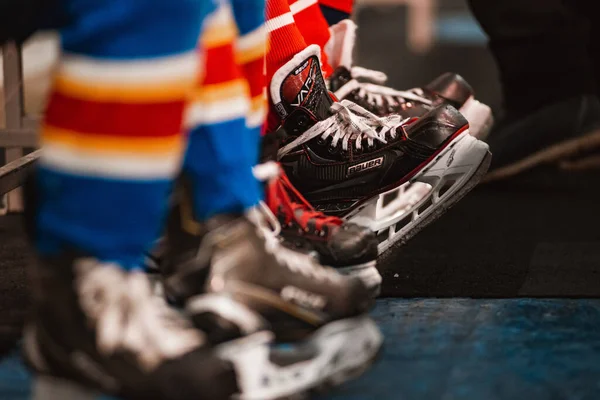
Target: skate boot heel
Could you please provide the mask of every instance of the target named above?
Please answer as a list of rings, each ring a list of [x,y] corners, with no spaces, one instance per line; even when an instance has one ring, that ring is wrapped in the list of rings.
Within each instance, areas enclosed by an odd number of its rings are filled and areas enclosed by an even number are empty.
[[[45,376],[38,376],[35,381],[33,391],[32,400],[96,400],[101,396],[96,392],[90,389],[83,387],[72,382],[57,378]]]

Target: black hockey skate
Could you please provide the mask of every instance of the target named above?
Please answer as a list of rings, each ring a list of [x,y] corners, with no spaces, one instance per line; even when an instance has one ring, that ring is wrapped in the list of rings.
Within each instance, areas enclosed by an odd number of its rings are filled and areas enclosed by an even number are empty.
[[[287,136],[280,145],[278,155],[282,166],[291,182],[316,209],[327,214],[341,216],[360,225],[368,227],[378,234],[380,254],[396,242],[403,243],[456,202],[476,184],[488,168],[491,157],[486,144],[469,135],[469,126],[466,120],[456,109],[449,105],[437,107],[418,120],[396,116],[378,117],[350,101],[334,102],[325,85],[320,68],[318,46],[309,46],[279,70],[271,82],[271,98],[283,121],[282,128]]]
[[[107,394],[127,399],[228,399],[241,393],[241,380],[246,378],[233,363],[220,356],[216,350],[209,347],[205,335],[160,299],[153,296],[147,276],[141,272],[126,272],[116,265],[104,264],[90,258],[62,257],[42,262],[32,268],[34,312],[24,332],[24,349],[27,362],[38,374],[34,392],[34,400],[95,399],[97,394]],[[271,337],[262,335],[253,352],[265,352]]]
[[[269,382],[285,380],[276,364],[270,360],[273,335],[259,316],[226,295],[213,294],[206,298],[197,298],[203,305],[203,312],[194,314],[194,322],[169,306],[162,297],[157,296],[147,274],[141,271],[126,271],[117,265],[78,255],[42,259],[30,267],[33,307],[24,331],[24,352],[27,363],[37,374],[32,400],[91,400],[102,394],[137,400],[227,400],[269,400],[302,393],[298,390],[274,392]],[[35,206],[35,194],[29,179],[25,186],[29,191],[26,204],[27,232],[34,239],[32,210]],[[237,335],[223,336],[223,330],[215,321],[239,331]],[[200,326],[216,329],[203,331]]]
[[[343,274],[360,277],[376,297],[379,293],[382,279],[377,269],[378,243],[375,234],[368,228],[357,225],[335,216],[326,215],[314,209],[293,186],[283,171],[274,162],[257,166],[256,170],[270,167],[275,169],[275,173],[268,174],[261,179],[267,182],[265,202],[277,217],[281,226],[281,237],[287,246],[307,252],[315,252],[321,264],[332,267]]]
[[[349,100],[379,116],[385,116],[391,114],[399,114],[405,117],[420,117],[439,105],[450,104],[459,110],[470,123],[470,134],[482,140],[487,136],[493,124],[493,117],[490,107],[476,100],[471,86],[458,74],[446,73],[424,87],[401,91],[396,90],[385,85],[387,77],[384,73],[360,67],[353,66],[352,55],[354,50],[356,25],[350,20],[344,20],[330,28],[331,38],[324,48],[334,72],[328,80],[330,90],[341,100]]]
[[[277,235],[277,221],[265,205],[252,210],[246,215],[223,215],[215,217],[201,225],[196,222],[188,205],[189,194],[181,194],[179,205],[170,217],[167,237],[169,244],[163,267],[165,292],[170,299],[183,304],[193,320],[205,313],[207,299],[213,294],[225,294],[257,313],[268,323],[278,343],[287,345],[271,347],[270,359],[280,372],[280,380],[271,380],[269,384],[273,391],[281,391],[282,386],[298,391],[342,382],[368,367],[374,359],[382,343],[382,337],[376,326],[366,314],[374,300],[361,279],[343,276],[334,270],[318,265],[312,256],[283,247]],[[231,338],[242,333],[231,324],[216,320],[208,330],[221,332],[220,337]]]

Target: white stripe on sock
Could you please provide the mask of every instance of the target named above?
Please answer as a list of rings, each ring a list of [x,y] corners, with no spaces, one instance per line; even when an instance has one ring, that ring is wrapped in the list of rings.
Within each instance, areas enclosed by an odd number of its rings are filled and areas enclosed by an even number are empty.
[[[290,9],[293,15],[297,14],[313,5],[317,4],[317,0],[297,0],[296,2],[290,5]]]
[[[282,15],[266,21],[266,27],[268,32],[272,32],[285,26],[290,25],[295,23],[293,16],[291,12]]]

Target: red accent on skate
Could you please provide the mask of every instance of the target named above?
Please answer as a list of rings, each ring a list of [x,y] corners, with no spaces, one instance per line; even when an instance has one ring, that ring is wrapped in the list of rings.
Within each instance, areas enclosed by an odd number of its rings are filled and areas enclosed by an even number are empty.
[[[406,175],[399,181],[393,184],[388,185],[372,193],[371,197],[382,193],[392,189],[399,186],[403,184],[409,180],[430,163],[438,154],[449,146],[455,139],[469,128],[469,124],[466,124],[454,133],[445,145],[436,150],[436,152]],[[359,201],[353,204],[353,206],[346,210],[343,215],[346,215],[355,209],[369,199],[364,199],[366,200]],[[352,201],[351,199],[340,199],[339,202]]]
[[[451,136],[450,140],[447,141],[445,145],[439,148],[436,152],[414,169],[398,183],[401,184],[407,181],[415,175],[422,169],[427,165],[442,151],[456,138],[466,130],[470,127],[468,123],[458,130]]]
[[[426,166],[442,151],[456,138],[466,130],[470,127],[467,123],[466,125],[461,128],[451,136],[450,140],[447,141],[445,145],[441,147],[435,152],[427,159],[420,164],[408,174],[401,180],[397,183],[393,185],[389,185],[385,188],[376,193],[380,193],[388,190],[392,188],[400,185],[404,183],[410,179]]]
[[[310,204],[291,183],[283,171],[280,171],[280,176],[268,184],[266,194],[266,202],[272,212],[279,216],[283,215],[285,224],[289,224],[290,222],[294,221],[303,228],[307,227],[310,220],[314,221],[316,229],[320,231],[324,226],[329,225],[340,226],[343,222],[340,218],[332,216],[328,216],[314,209]]]
[[[315,83],[313,69],[313,64],[316,62],[314,58],[309,58],[306,62],[299,66],[296,70],[286,77],[282,85],[282,96],[286,102],[293,104],[298,98],[301,105],[308,96]],[[312,78],[312,82],[309,82],[307,87],[307,81]],[[303,89],[308,91],[301,93]]]

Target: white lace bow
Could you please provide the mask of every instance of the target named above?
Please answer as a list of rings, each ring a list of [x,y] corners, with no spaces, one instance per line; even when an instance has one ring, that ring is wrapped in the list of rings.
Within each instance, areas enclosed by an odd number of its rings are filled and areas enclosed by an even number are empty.
[[[367,142],[367,146],[372,147],[375,142],[387,143],[388,138],[396,138],[399,128],[405,124],[410,118],[403,119],[400,115],[392,115],[385,117],[379,117],[353,102],[344,100],[333,104],[330,110],[333,114],[328,118],[319,122],[306,131],[298,138],[280,149],[278,154],[280,158],[297,147],[317,137],[323,140],[331,137],[331,147],[335,148],[340,145],[345,152],[352,142],[357,150],[363,149],[363,142]]]

